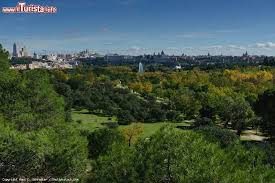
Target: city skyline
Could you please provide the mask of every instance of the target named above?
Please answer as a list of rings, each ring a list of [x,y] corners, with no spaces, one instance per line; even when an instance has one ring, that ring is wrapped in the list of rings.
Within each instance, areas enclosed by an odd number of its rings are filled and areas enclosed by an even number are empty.
[[[44,5],[52,5],[58,7],[58,13],[51,15],[23,14],[7,15],[1,14],[0,21],[3,26],[0,31],[0,43],[12,53],[14,41],[20,45],[26,45],[30,53],[37,52],[76,52],[82,50],[89,49],[102,54],[113,53],[135,55],[154,53],[163,50],[168,54],[172,54],[179,55],[183,53],[190,55],[206,55],[208,52],[214,55],[241,55],[247,51],[253,55],[275,55],[275,26],[272,22],[275,15],[273,9],[275,2],[271,0],[267,0],[264,2],[256,0],[243,0],[239,1],[235,0],[230,1],[220,0],[205,1],[201,0],[183,0],[159,1],[153,0],[149,2],[144,0],[96,0],[92,1],[84,0],[79,0],[76,5],[70,0],[63,2],[53,0],[43,1],[40,0],[34,1],[29,0],[25,3],[32,3]],[[9,1],[5,0],[0,2],[0,7],[9,6],[14,6],[19,2],[14,0]]]
[[[72,55],[76,55],[85,52],[96,55],[101,56],[115,55],[116,56],[122,55],[124,54],[112,53],[104,53],[96,52],[96,50],[91,50],[87,49],[83,50],[75,50],[74,52],[64,51],[66,52],[51,51],[43,50],[39,52],[38,52],[34,50],[30,53],[29,54],[28,49],[26,45],[22,44],[21,43],[19,47],[16,42],[14,42],[12,48],[13,49],[8,49],[4,48],[9,51],[9,54],[12,57],[32,57],[32,54],[37,56],[40,55],[40,56],[45,55],[67,55],[65,54]],[[160,51],[144,54],[146,53],[142,54],[132,55],[128,53],[123,55],[128,56],[141,56],[145,55],[158,56],[195,56],[193,57],[200,56],[231,56],[233,55],[214,54],[214,55],[209,52],[205,54],[194,55],[190,54],[189,55],[184,53],[174,54],[168,54],[164,51],[168,51],[166,50],[158,50]],[[236,56],[245,56],[243,55],[250,56],[269,56],[267,55],[259,55],[255,54],[253,55],[248,53],[248,51],[245,51],[241,54]],[[11,51],[8,50],[13,50]]]

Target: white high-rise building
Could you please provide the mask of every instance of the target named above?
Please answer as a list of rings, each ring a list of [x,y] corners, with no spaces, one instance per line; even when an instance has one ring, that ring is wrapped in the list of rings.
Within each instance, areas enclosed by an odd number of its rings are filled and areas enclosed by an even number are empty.
[[[39,59],[38,53],[37,55],[34,51],[33,58],[35,59]]]
[[[24,45],[23,50],[23,55],[24,57],[28,57],[28,54],[27,49]]]
[[[19,52],[19,57],[28,57],[29,56],[28,53],[27,48],[24,46]]]

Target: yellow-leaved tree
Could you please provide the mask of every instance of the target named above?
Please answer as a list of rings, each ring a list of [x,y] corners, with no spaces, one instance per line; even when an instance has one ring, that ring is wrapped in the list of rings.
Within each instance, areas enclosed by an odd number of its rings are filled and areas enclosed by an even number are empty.
[[[134,123],[136,124],[133,124],[126,128],[123,128],[121,131],[125,139],[128,143],[128,144],[130,148],[131,144],[135,142],[144,130],[143,125],[139,123]]]

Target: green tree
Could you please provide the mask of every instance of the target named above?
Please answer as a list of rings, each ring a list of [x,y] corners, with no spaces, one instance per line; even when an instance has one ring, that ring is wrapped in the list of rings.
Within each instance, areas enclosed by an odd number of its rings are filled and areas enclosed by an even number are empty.
[[[120,143],[124,140],[122,135],[116,130],[109,129],[107,128],[102,128],[104,129],[99,129],[93,132],[90,132],[88,136],[87,137],[89,143],[88,144],[89,154],[89,158],[94,159],[95,159],[99,156],[104,154],[109,150],[113,143]]]
[[[126,110],[120,110],[118,113],[117,117],[118,119],[118,123],[122,125],[126,125],[131,123],[135,121],[135,118],[131,115],[130,111]]]
[[[193,94],[190,90],[186,90],[186,89],[178,93],[173,94],[170,100],[171,100],[171,104],[175,110],[182,112],[184,114],[185,118],[190,119],[196,118],[199,114],[199,112],[201,109],[201,103],[195,98],[194,93]]]
[[[229,124],[233,129],[237,130],[237,134],[240,135],[243,130],[252,124],[252,120],[255,118],[254,112],[248,102],[246,102],[244,98],[238,96],[233,98],[233,97],[226,96],[221,98],[217,104],[214,109],[215,113],[215,114],[219,115],[223,122],[225,128],[229,127]]]
[[[43,130],[39,133],[37,135],[43,134],[47,134],[47,138],[49,138],[51,143],[50,143],[54,148],[50,155],[45,157],[44,166],[41,170],[43,171],[47,170],[50,177],[78,178],[81,180],[85,177],[86,172],[88,163],[87,160],[88,157],[87,140],[85,137],[81,136],[79,131],[75,127],[66,125],[65,123],[61,125],[54,126],[49,129]]]
[[[275,91],[273,90],[269,90],[260,95],[256,104],[255,105],[256,112],[262,117],[260,124],[261,129],[265,132],[273,139],[275,139]]]
[[[255,147],[248,148],[241,145],[237,139],[225,136],[231,142],[222,148],[216,143],[223,132],[219,131],[216,135],[211,135],[212,140],[208,140],[209,135],[198,132],[190,131],[181,131],[169,126],[165,126],[149,138],[141,140],[134,146],[129,147],[125,144],[114,144],[113,148],[93,163],[93,169],[90,182],[107,182],[116,183],[120,182],[151,183],[168,183],[221,182],[228,183],[235,182],[239,183],[248,182],[273,182],[275,179],[275,170],[265,164],[265,158],[264,153]],[[209,134],[214,130],[210,130],[208,133]],[[208,130],[204,128],[204,133]]]
[[[80,132],[73,127],[67,126],[64,120],[64,104],[63,100],[54,90],[53,86],[50,82],[47,71],[42,70],[26,71],[22,73],[10,70],[6,72],[0,72],[0,160],[1,164],[0,169],[0,176],[9,178],[14,177],[38,177],[49,178],[53,177],[76,178],[82,179],[85,175],[87,155],[87,142],[85,138],[80,136]],[[5,59],[8,59],[6,54]],[[2,52],[0,55],[3,56]]]
[[[44,129],[35,132],[23,133],[14,129],[8,122],[1,119],[0,122],[0,162],[2,163],[0,170],[1,177],[11,178],[14,177],[26,177],[30,178],[35,177],[41,177],[48,179],[52,177],[77,178],[82,179],[86,170],[87,156],[87,143],[85,138],[80,136],[76,129],[65,126],[56,126],[53,128]]]
[[[92,173],[88,182],[101,183],[105,182],[112,183],[140,183],[139,178],[135,169],[134,153],[134,149],[130,148],[125,144],[114,144],[110,151],[109,150],[107,154],[100,157],[95,161],[93,162],[92,167]]]
[[[229,146],[223,146],[229,149],[224,150],[217,146],[216,142],[210,143],[207,140],[210,136],[202,136],[198,133],[195,133],[191,131],[179,131],[170,127],[164,127],[149,139],[141,142],[137,145],[137,149],[135,157],[136,167],[136,171],[138,172],[141,182],[148,183],[171,182],[175,183],[182,182],[188,183],[199,182],[261,182],[269,182],[275,180],[274,170],[269,167],[264,165],[265,159],[262,152],[254,148],[246,149],[240,145],[235,137],[231,141]],[[217,138],[224,135],[218,134]],[[231,139],[231,135],[229,135],[229,139]]]
[[[200,126],[200,127],[195,130],[197,130],[204,135],[206,140],[211,142],[212,143],[219,143],[222,148],[226,148],[237,144],[239,139],[239,138],[235,133],[230,131],[227,129],[223,129],[217,126]]]
[[[53,73],[53,75],[56,81],[65,83],[68,79],[68,75],[63,72],[65,71],[59,70],[54,70]]]
[[[33,71],[28,71],[21,76],[15,73],[5,74],[0,74],[0,94],[1,98],[0,103],[0,111],[6,119],[14,123],[17,127],[17,129],[24,131],[29,131],[43,128],[54,124],[58,122],[62,122],[65,116],[64,113],[64,103],[62,98],[54,91],[53,87],[50,83],[48,76],[45,71],[35,70]]]
[[[8,57],[9,53],[5,50],[3,48],[1,44],[0,45],[0,72],[6,71],[9,70],[10,66],[9,60]]]

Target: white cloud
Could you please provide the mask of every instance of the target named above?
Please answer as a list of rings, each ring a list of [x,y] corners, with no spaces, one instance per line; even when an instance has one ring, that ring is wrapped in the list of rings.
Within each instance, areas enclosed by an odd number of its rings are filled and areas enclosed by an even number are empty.
[[[135,46],[128,47],[130,48],[122,49],[121,52],[123,54],[138,55],[150,53],[151,50],[149,48],[145,48],[134,45]]]
[[[256,43],[255,47],[258,48],[262,48],[266,49],[275,48],[275,43],[271,42],[266,42],[268,43]]]
[[[243,50],[248,49],[243,46],[233,45],[232,45],[228,45],[228,48],[232,49]]]
[[[143,50],[143,48],[137,46],[133,46],[128,49],[130,51],[135,51],[135,52]]]

